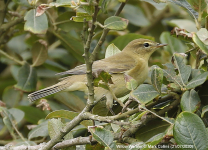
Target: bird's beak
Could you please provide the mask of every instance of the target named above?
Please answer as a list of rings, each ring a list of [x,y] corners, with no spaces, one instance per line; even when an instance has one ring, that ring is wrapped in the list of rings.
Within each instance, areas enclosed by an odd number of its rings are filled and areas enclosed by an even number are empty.
[[[157,47],[161,47],[169,45],[167,44],[162,44],[158,43],[157,46]]]

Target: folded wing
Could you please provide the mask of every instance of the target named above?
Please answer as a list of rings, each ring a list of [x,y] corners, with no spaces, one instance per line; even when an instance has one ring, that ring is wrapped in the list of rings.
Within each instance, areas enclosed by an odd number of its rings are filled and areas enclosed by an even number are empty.
[[[105,71],[112,74],[117,73],[122,73],[127,71],[131,69],[135,66],[136,63],[134,59],[127,54],[121,52],[117,54],[112,56],[105,59],[99,60],[94,62],[92,67],[92,71],[96,73],[96,72],[101,71]],[[59,75],[64,75],[68,74],[77,75],[86,74],[86,64],[85,64],[78,66],[70,70],[56,74]]]

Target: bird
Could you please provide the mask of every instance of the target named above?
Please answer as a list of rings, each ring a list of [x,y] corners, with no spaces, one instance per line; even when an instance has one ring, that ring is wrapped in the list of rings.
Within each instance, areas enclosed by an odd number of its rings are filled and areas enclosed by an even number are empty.
[[[96,74],[96,73],[100,71],[104,71],[111,74],[112,84],[108,84],[112,91],[110,91],[101,87],[94,87],[94,97],[96,101],[97,101],[104,97],[106,98],[106,105],[108,109],[111,109],[113,105],[113,100],[114,98],[112,92],[114,93],[117,98],[121,97],[129,93],[131,91],[126,88],[126,81],[124,77],[129,76],[135,80],[136,80],[138,86],[143,83],[146,79],[148,75],[148,61],[151,55],[157,48],[162,47],[168,44],[162,44],[152,41],[148,39],[144,39],[140,38],[141,39],[136,39],[127,44],[127,46],[120,52],[112,56],[99,60],[93,62],[92,68],[92,72]],[[86,64],[82,64],[70,70],[63,72],[57,74],[60,75],[69,75],[69,76],[62,78],[61,81],[56,84],[38,91],[32,93],[28,95],[29,100],[33,102],[33,101],[61,91],[83,91],[86,95],[88,92],[86,72]]]

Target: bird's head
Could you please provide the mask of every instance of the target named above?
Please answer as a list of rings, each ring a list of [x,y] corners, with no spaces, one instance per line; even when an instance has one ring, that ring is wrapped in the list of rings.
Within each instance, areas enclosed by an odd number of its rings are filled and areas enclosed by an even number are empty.
[[[162,44],[146,39],[138,39],[131,41],[124,49],[123,51],[135,52],[134,53],[144,57],[148,59],[150,56],[157,48],[162,47],[168,45],[166,44]]]

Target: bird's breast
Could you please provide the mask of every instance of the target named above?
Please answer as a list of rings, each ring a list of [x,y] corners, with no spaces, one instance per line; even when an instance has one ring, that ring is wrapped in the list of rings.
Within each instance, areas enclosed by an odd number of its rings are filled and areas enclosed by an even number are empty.
[[[148,61],[147,63],[144,59],[144,61],[139,61],[132,69],[127,72],[128,75],[135,79],[138,83],[138,85],[143,83],[146,79],[148,75]]]

